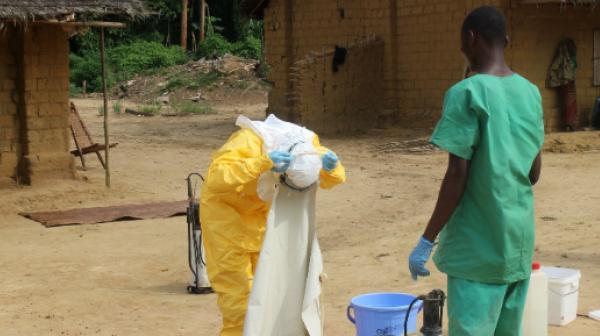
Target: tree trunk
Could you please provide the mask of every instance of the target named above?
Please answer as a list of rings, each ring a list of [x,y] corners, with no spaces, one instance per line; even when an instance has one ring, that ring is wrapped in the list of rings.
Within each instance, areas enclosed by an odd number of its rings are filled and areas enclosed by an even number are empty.
[[[204,0],[199,0],[200,2],[200,11],[199,34],[199,42],[200,42],[204,41],[206,32],[205,33],[206,21],[206,1]]]
[[[188,0],[182,0],[181,21],[181,47],[185,50],[187,50],[187,32],[188,10]]]

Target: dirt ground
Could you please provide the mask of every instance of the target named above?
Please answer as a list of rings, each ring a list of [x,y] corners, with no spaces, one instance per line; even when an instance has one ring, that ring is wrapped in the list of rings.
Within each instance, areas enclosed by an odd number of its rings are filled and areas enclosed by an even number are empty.
[[[185,218],[121,222],[46,229],[41,225],[18,216],[19,212],[186,199],[185,179],[189,172],[206,170],[212,152],[235,130],[234,119],[240,112],[254,118],[263,117],[265,105],[259,102],[226,108],[217,106],[217,115],[145,118],[128,115],[111,115],[111,133],[118,146],[111,153],[113,189],[104,189],[103,171],[98,161],[89,156],[87,171],[78,170],[79,179],[44,182],[35,186],[1,190],[0,199],[0,335],[217,335],[220,323],[215,295],[193,296],[184,292],[188,278]],[[403,141],[427,136],[430,130],[394,130],[377,130],[357,136],[325,138],[321,142],[337,151],[347,168],[349,181],[335,190],[319,192],[318,211],[319,235],[329,278],[324,288],[327,335],[353,335],[353,326],[345,317],[346,305],[353,296],[372,291],[391,291],[423,293],[435,288],[445,288],[445,277],[431,264],[432,276],[414,283],[409,277],[406,260],[431,213],[446,163],[446,154],[436,151],[408,151],[401,148]],[[579,308],[581,314],[600,307],[600,132],[548,135],[542,179],[536,188],[537,259],[545,265],[555,265],[580,269],[582,273]],[[550,327],[550,335],[570,336],[600,335],[600,322],[581,317],[564,328]],[[95,137],[101,138],[101,117],[97,115],[99,100],[75,100]]]

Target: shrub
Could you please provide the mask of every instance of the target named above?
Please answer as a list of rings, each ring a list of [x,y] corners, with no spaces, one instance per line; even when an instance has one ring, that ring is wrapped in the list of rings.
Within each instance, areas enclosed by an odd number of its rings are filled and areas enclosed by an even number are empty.
[[[241,57],[254,59],[258,60],[261,59],[262,55],[261,40],[253,36],[248,36],[242,41],[236,42],[233,46],[231,52],[236,55]]]
[[[70,54],[70,81],[80,88],[84,80],[87,81],[87,88],[88,92],[98,92],[102,90],[102,86],[101,67],[99,53],[94,51],[94,52],[87,53],[83,56],[79,56],[74,54]],[[107,87],[109,88],[113,86],[116,82],[114,73],[110,71],[111,67],[107,63]]]
[[[248,20],[243,27],[243,38],[239,41],[235,43],[232,49],[232,53],[241,57],[254,59],[259,60],[262,58],[262,46],[261,41],[263,33],[263,22],[255,20]]]
[[[129,79],[135,75],[142,72],[155,70],[166,67],[184,63],[188,60],[186,53],[178,46],[167,47],[158,42],[146,41],[135,41],[130,43],[116,46],[107,50],[107,57],[106,61],[107,69],[107,87],[112,87],[116,82]],[[84,51],[82,55],[70,54],[70,82],[80,87],[83,81],[87,80],[89,92],[97,92],[102,90],[101,71],[100,56],[98,50],[90,49]]]
[[[221,57],[227,53],[231,53],[233,48],[233,44],[228,41],[221,35],[217,33],[209,33],[203,41],[199,45],[197,53],[198,57],[203,57],[210,58]]]
[[[179,46],[173,46],[167,47],[158,42],[148,41],[135,41],[131,43],[117,46],[108,51],[110,62],[113,66],[119,80],[124,80],[130,78],[134,75],[152,69],[156,69],[185,63],[188,59],[186,54]]]
[[[212,58],[221,57],[227,53],[230,53],[245,58],[260,59],[262,55],[261,37],[254,34],[248,34],[240,41],[232,43],[227,40],[220,33],[212,32],[207,34],[205,40],[200,43],[197,53],[198,57]]]

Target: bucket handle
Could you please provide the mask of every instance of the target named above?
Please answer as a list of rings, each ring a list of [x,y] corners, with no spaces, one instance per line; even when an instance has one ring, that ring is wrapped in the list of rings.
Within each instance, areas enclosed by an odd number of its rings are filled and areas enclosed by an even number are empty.
[[[354,314],[354,308],[350,305],[348,305],[347,310],[347,318],[354,324],[356,324],[355,317],[351,316],[356,314]],[[351,313],[351,309],[353,313],[352,315]]]

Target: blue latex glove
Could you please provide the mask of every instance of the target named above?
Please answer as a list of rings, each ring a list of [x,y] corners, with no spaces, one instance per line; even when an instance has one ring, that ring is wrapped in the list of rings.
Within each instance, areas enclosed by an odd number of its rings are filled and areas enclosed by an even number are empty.
[[[271,160],[272,161],[274,166],[271,170],[278,173],[284,173],[289,167],[292,159],[292,155],[288,152],[278,151],[271,151],[268,155]]]
[[[409,268],[412,278],[416,281],[418,276],[430,276],[430,271],[425,268],[425,263],[429,260],[434,244],[423,237],[421,237],[417,245],[409,257]]]
[[[338,163],[338,158],[332,151],[328,151],[322,158],[322,166],[324,170],[329,172],[333,170],[337,167]]]

